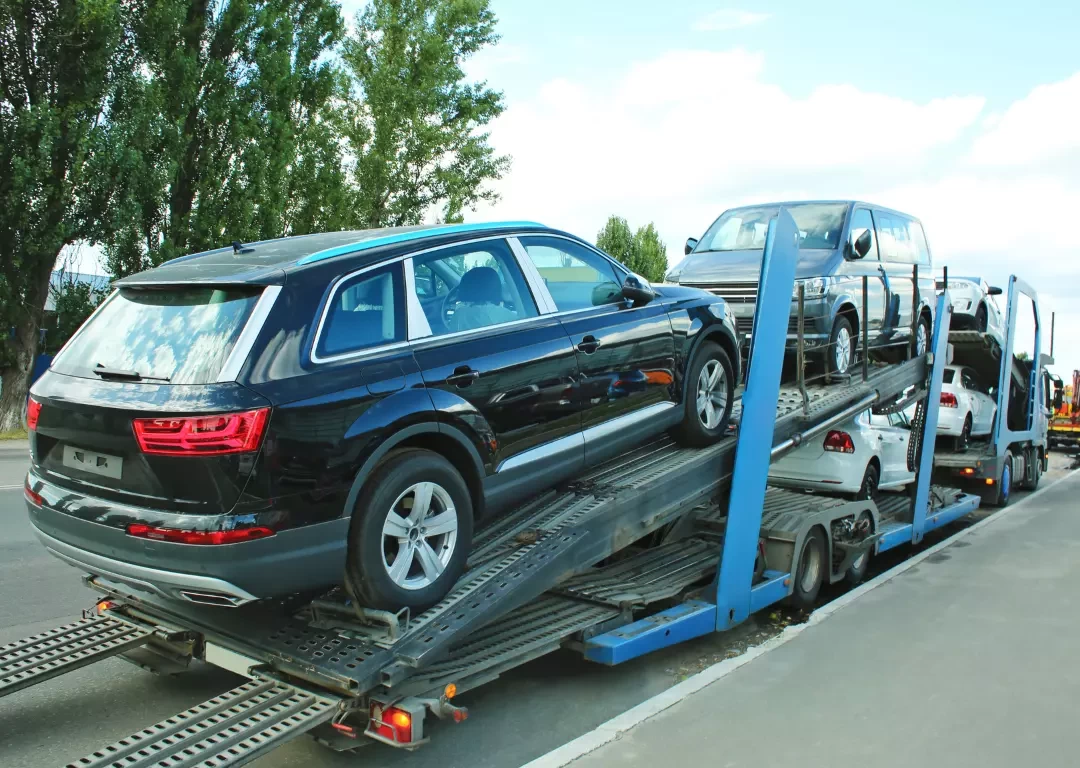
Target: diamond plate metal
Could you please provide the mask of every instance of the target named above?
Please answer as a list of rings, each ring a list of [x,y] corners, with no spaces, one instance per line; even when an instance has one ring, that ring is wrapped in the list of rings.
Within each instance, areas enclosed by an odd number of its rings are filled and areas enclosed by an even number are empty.
[[[276,681],[253,680],[70,764],[67,768],[221,768],[244,765],[277,746],[332,718],[338,705],[338,699],[310,693]]]
[[[0,647],[0,697],[144,644],[150,632],[112,618],[95,616],[53,629]]]

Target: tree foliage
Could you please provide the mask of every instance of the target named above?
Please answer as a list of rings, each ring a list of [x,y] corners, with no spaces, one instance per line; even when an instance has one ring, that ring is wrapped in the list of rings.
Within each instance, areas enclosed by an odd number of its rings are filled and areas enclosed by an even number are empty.
[[[104,299],[107,291],[98,290],[92,283],[76,279],[71,273],[61,272],[55,285],[50,287],[54,300],[55,326],[46,330],[42,353],[50,355],[55,355],[87,319]]]
[[[612,214],[597,236],[597,246],[615,258],[634,272],[652,282],[662,282],[667,269],[666,245],[661,241],[653,222],[639,228],[636,233],[632,231],[626,219]]]

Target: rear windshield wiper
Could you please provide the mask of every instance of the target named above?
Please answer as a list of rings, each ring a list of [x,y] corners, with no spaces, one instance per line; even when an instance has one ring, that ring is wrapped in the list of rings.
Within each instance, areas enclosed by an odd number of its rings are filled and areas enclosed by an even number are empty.
[[[160,377],[143,375],[138,372],[133,370],[115,369],[106,368],[99,363],[93,370],[93,373],[103,378],[119,379],[132,381],[151,380],[167,382],[172,380],[168,377]]]

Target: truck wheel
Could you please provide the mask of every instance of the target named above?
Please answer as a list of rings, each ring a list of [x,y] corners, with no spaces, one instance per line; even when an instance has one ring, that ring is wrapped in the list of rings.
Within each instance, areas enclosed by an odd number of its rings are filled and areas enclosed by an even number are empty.
[[[346,569],[346,584],[353,596],[366,607],[394,611],[407,607],[415,613],[435,604],[448,593],[463,572],[472,543],[473,507],[466,483],[450,462],[434,452],[416,449],[395,454],[376,469],[369,485],[364,488],[352,513]]]
[[[716,343],[704,341],[696,353],[687,372],[687,383],[682,422],[675,428],[676,436],[682,444],[696,447],[704,447],[714,443],[726,436],[734,401],[734,377],[732,364],[725,350]]]
[[[1042,460],[1039,456],[1037,450],[1033,449],[1027,455],[1027,460],[1028,464],[1024,481],[1021,485],[1022,489],[1033,491],[1037,489],[1041,478],[1042,468]]]
[[[858,585],[863,581],[868,571],[871,558],[871,552],[869,551],[849,565],[844,577],[846,582],[852,585]],[[866,520],[869,521],[871,536],[873,533],[873,519],[869,512],[865,511],[859,515],[858,521]]]
[[[1012,455],[1007,452],[1004,458],[1001,473],[991,490],[982,492],[982,500],[988,506],[1002,508],[1008,505],[1011,496],[1012,474]]]
[[[829,565],[826,556],[825,542],[820,529],[815,528],[810,531],[805,539],[800,553],[792,592],[788,599],[788,604],[796,608],[809,610],[813,608],[822,585]]]

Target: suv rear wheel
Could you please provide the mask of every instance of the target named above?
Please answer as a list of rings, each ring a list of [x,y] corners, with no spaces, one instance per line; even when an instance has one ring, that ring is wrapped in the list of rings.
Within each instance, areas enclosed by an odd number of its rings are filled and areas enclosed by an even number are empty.
[[[471,498],[465,481],[449,461],[434,452],[417,449],[396,453],[377,467],[361,494],[352,515],[346,571],[346,584],[353,596],[366,607],[394,611],[407,607],[416,612],[432,606],[448,593],[463,572],[472,542],[473,512]]]

